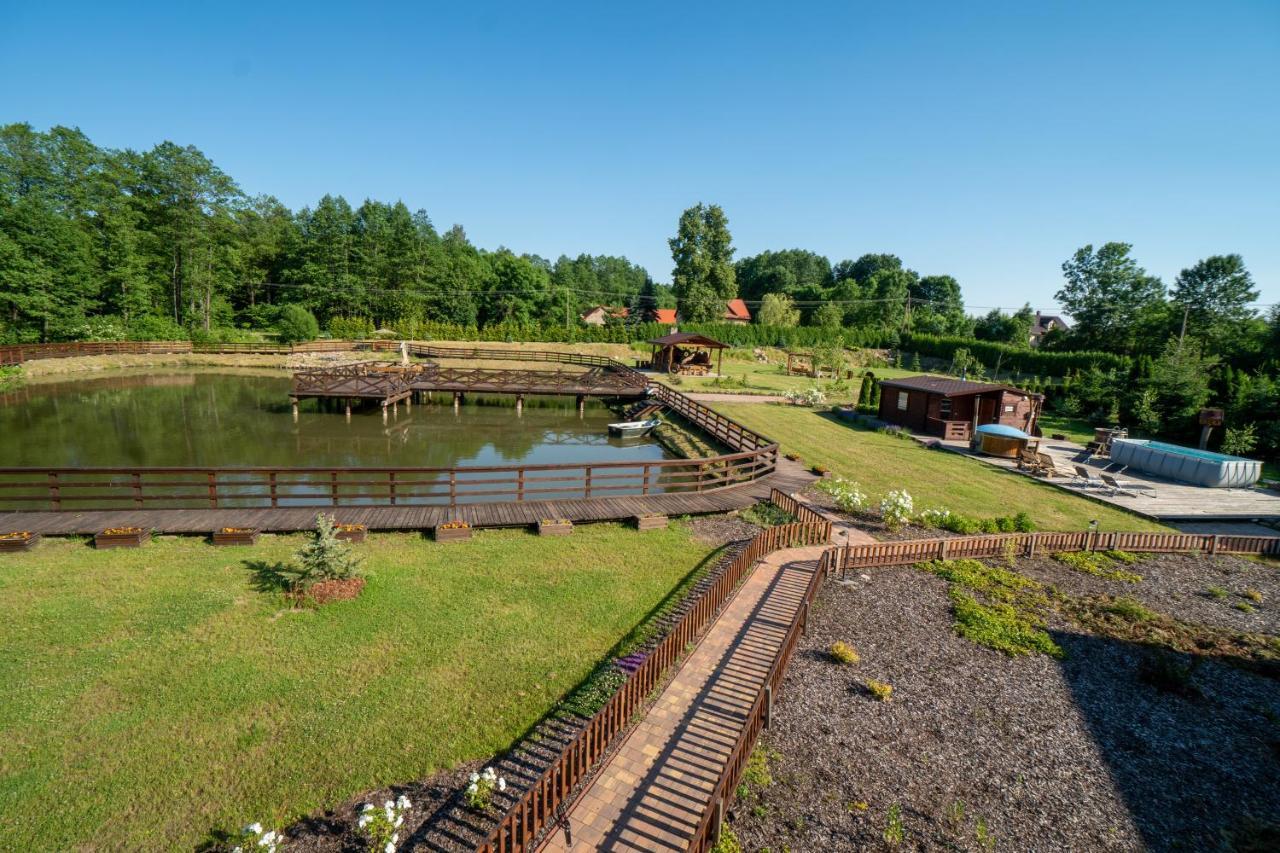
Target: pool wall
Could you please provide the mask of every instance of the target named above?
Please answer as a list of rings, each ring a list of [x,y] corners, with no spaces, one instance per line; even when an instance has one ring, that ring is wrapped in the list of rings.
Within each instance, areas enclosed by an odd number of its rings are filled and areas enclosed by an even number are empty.
[[[1258,461],[1144,440],[1118,439],[1111,444],[1110,456],[1112,461],[1154,475],[1202,486],[1220,488],[1251,486],[1261,478],[1262,463]]]

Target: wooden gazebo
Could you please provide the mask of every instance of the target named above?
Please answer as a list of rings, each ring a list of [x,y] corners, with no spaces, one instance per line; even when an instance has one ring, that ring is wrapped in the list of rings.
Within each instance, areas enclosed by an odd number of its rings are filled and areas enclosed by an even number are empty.
[[[653,346],[650,363],[652,369],[674,374],[695,375],[708,375],[711,371],[711,353],[716,350],[716,372],[720,373],[723,349],[728,348],[726,344],[698,334],[677,332],[647,341]]]

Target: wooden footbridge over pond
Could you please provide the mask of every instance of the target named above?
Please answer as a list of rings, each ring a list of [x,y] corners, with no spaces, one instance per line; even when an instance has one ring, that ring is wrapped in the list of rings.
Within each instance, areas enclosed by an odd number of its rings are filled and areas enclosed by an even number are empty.
[[[719,513],[744,508],[767,498],[772,488],[793,492],[814,478],[799,465],[779,458],[777,443],[669,387],[649,383],[644,375],[610,359],[568,353],[415,347],[412,354],[449,360],[547,361],[573,365],[577,370],[508,369],[366,362],[296,372],[292,393],[293,399],[320,398],[373,401],[385,408],[427,393],[496,393],[522,395],[566,395],[649,402],[673,413],[726,450],[718,455],[664,460],[441,468],[410,467],[272,468],[260,467],[0,468],[0,528],[55,534],[82,534],[118,526],[140,526],[171,533],[204,533],[221,526],[245,526],[274,531],[309,529],[320,511],[375,529],[422,529],[462,519],[477,527],[525,526],[552,517],[584,522],[628,519],[633,516]]]

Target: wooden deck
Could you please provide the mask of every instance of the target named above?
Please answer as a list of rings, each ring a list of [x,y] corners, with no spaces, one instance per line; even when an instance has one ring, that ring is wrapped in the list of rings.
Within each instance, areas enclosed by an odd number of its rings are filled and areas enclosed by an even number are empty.
[[[453,509],[446,506],[411,506],[269,507],[253,509],[127,509],[68,511],[0,511],[0,527],[13,530],[28,530],[46,535],[85,535],[116,526],[143,526],[167,534],[205,534],[219,527],[253,527],[272,532],[287,532],[313,529],[317,513],[334,514],[340,522],[362,524],[373,530],[425,530],[450,520],[465,520],[476,528],[527,527],[547,518],[565,518],[578,523],[617,521],[644,514],[699,515],[740,510],[768,498],[772,487],[789,494],[802,488],[816,478],[799,465],[788,460],[779,460],[778,471],[749,483],[713,491],[580,499],[466,504]]]
[[[1117,477],[1122,486],[1129,486],[1129,494],[1119,493],[1069,477],[1038,478],[1051,485],[1098,501],[1116,506],[1154,520],[1167,522],[1180,521],[1280,521],[1280,492],[1258,488],[1211,488],[1172,481],[1131,470],[1126,470]],[[1055,467],[1064,473],[1074,472],[1073,465],[1084,465],[1095,479],[1104,471],[1105,460],[1084,462],[1086,448],[1071,442],[1046,438],[1040,440],[1039,450],[1053,457]],[[970,450],[967,442],[940,441],[933,437],[919,437],[947,450],[969,456],[987,464],[1017,471],[1016,461],[975,453]]]

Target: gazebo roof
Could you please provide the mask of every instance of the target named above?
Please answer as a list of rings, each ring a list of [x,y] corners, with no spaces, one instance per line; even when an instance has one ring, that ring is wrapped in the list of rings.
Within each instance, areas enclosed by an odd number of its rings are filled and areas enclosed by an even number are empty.
[[[683,345],[719,349],[728,348],[729,345],[704,336],[692,333],[681,333],[677,332],[650,340],[649,343],[665,347],[675,345]]]

